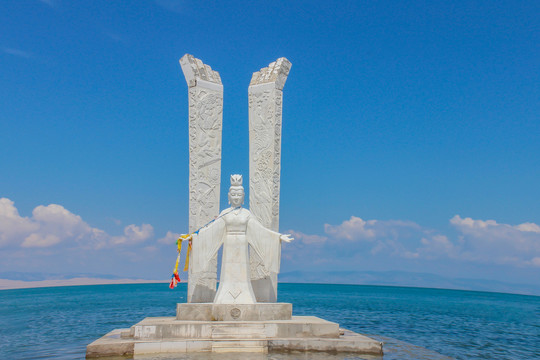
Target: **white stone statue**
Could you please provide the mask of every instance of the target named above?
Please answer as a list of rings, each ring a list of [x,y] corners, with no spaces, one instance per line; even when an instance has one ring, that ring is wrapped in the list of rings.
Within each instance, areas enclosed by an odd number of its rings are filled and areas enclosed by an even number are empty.
[[[231,175],[231,185],[228,196],[230,208],[223,210],[217,219],[193,236],[192,265],[200,269],[205,269],[217,253],[219,249],[223,244],[221,272],[219,287],[213,302],[217,304],[253,304],[257,303],[251,284],[249,255],[248,246],[262,259],[264,269],[269,273],[279,273],[281,241],[289,242],[293,240],[289,235],[284,235],[265,228],[248,210],[242,207],[244,200],[244,192],[241,175]]]

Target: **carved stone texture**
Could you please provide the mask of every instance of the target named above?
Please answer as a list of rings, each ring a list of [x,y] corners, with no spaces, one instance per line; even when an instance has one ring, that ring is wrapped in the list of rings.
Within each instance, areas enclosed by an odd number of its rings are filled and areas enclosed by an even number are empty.
[[[210,82],[210,83],[222,85],[220,76],[218,72],[211,69],[209,65],[204,64],[201,60],[196,58],[189,54],[185,54],[180,60],[180,64],[189,88],[196,86],[199,82]],[[221,87],[221,92],[223,90]]]
[[[253,74],[249,88],[249,112],[250,206],[251,211],[264,226],[278,233],[279,227],[280,170],[281,156],[282,100],[282,91],[292,64],[285,58],[280,58],[268,66]],[[262,266],[262,262],[253,251],[250,255],[250,269],[253,289],[258,302],[277,302],[277,274],[268,271]]]
[[[188,54],[179,60],[188,85],[189,101],[189,233],[194,232],[219,215],[221,163],[222,127],[223,99],[223,88],[219,74],[201,61]],[[188,302],[212,302],[216,293],[217,273],[217,255],[210,262],[206,268],[198,269],[193,266],[189,266],[188,297]]]
[[[286,58],[282,57],[271,63],[268,67],[264,68],[257,72],[253,73],[252,80],[251,78],[250,86],[263,84],[270,83],[274,83],[277,89],[282,90],[284,86],[290,70],[292,65]]]

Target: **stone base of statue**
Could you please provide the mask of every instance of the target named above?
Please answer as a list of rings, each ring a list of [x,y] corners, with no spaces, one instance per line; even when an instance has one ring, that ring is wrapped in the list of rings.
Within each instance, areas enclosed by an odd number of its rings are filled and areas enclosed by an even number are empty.
[[[290,320],[292,317],[292,304],[288,303],[267,303],[245,304],[225,304],[203,303],[177,303],[176,320],[217,321],[255,321],[278,320]]]
[[[87,346],[87,358],[114,356],[130,356],[142,354],[201,352],[221,353],[226,352],[255,352],[259,353],[278,352],[314,351],[331,353],[346,352],[365,354],[382,355],[382,343],[365,336],[340,328],[338,324],[313,316],[292,316],[292,305],[285,303],[262,303],[241,305],[207,304],[177,304],[177,317],[155,317],[147,318],[127,329],[118,329],[111,332]]]

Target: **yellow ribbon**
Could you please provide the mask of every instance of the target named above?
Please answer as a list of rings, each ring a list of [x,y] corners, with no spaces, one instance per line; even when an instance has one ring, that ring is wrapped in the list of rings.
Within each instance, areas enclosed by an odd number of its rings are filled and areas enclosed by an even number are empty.
[[[192,248],[191,239],[192,241],[192,234],[187,234],[180,236],[177,240],[177,245],[178,255],[176,265],[174,269],[174,273],[177,273],[177,271],[179,263],[181,248],[182,248],[182,243],[184,240],[188,240],[189,242],[184,270],[182,271],[188,271],[189,265],[189,258]]]
[[[180,252],[177,257],[176,263],[173,271],[173,274],[177,274],[178,271],[178,267],[180,259]]]
[[[189,260],[192,247],[191,241],[190,243],[189,241],[188,248],[186,258],[184,269],[183,272],[188,271],[189,267]]]
[[[181,242],[182,237],[178,239],[177,242],[177,248],[179,254],[181,252],[182,244],[182,240]]]
[[[173,274],[177,274],[178,272],[178,268],[180,259],[180,255],[182,246],[182,241],[183,237],[180,237],[177,241],[177,246],[178,254],[175,266],[173,272]]]

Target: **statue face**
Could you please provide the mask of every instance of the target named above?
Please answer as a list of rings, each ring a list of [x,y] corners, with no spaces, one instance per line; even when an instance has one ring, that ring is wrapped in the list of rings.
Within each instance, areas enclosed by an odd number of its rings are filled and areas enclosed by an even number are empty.
[[[243,204],[244,200],[244,192],[243,188],[239,187],[231,187],[228,194],[229,202],[232,207],[239,207]]]

